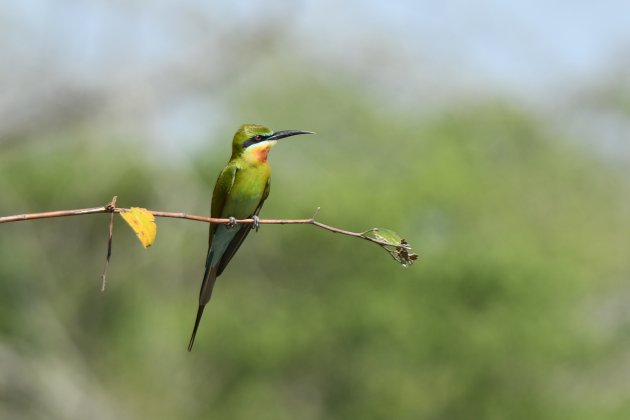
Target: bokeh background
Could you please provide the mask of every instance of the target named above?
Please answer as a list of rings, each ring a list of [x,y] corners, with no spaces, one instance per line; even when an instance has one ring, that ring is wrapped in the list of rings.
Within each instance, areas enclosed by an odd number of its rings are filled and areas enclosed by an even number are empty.
[[[207,224],[179,220],[159,219],[157,243],[145,251],[120,219],[116,223],[107,291],[100,292],[100,276],[106,254],[107,214],[0,224],[0,419],[626,419],[630,417],[630,140],[630,7],[627,2],[501,1],[241,1],[237,2],[32,0],[3,2],[0,13],[0,215],[97,206],[119,195],[119,205],[207,215],[212,185],[229,155],[231,135],[242,122],[262,123],[277,129],[306,129],[319,134],[284,142],[272,151],[273,189],[261,215],[272,218],[307,218],[318,205],[322,222],[353,230],[387,226],[405,236],[422,260],[405,270],[374,245],[307,226],[266,226],[250,236],[218,283],[192,353],[187,352],[207,245]]]

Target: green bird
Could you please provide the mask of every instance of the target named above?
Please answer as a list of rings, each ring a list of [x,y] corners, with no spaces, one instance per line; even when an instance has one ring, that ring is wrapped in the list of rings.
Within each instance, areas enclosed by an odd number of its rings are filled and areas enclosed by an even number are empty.
[[[205,269],[199,297],[199,305],[193,331],[187,350],[191,351],[205,306],[209,302],[217,277],[220,276],[253,227],[258,229],[258,215],[264,202],[269,194],[270,166],[267,160],[269,152],[279,139],[302,134],[315,134],[309,131],[290,130],[274,132],[265,126],[244,123],[235,133],[232,143],[232,155],[226,167],[220,172],[214,188],[211,206],[211,216],[217,218],[230,218],[230,224],[210,224],[209,245]],[[254,218],[254,224],[236,226],[234,219]]]

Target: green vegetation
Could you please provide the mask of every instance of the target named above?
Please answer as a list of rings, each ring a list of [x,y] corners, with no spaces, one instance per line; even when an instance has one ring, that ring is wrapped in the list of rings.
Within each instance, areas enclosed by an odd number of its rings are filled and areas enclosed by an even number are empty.
[[[120,220],[116,222],[108,288],[101,294],[99,277],[104,262],[108,216],[98,215],[0,225],[0,418],[429,419],[581,419],[626,418],[630,413],[623,367],[629,344],[619,279],[629,276],[628,181],[591,151],[549,128],[549,123],[506,104],[467,104],[431,118],[375,105],[356,91],[332,86],[290,83],[286,91],[251,90],[232,105],[231,115],[245,117],[210,135],[217,143],[197,153],[193,164],[167,165],[102,125],[58,128],[56,132],[26,139],[0,152],[0,215],[100,205],[119,195],[119,205],[208,214],[212,183],[229,155],[229,139],[240,122],[260,122],[278,129],[313,129],[319,135],[288,142],[272,151],[273,186],[262,217],[307,217],[320,205],[320,221],[358,231],[378,225],[396,230],[411,243],[421,260],[405,270],[375,246],[308,226],[263,226],[258,234],[252,234],[218,282],[192,353],[186,352],[207,246],[207,225],[159,218],[156,244],[146,252]]]

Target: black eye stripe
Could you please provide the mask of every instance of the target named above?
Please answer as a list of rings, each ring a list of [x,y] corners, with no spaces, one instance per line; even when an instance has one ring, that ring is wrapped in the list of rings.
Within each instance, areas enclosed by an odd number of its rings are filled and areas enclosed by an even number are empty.
[[[271,135],[262,135],[258,134],[253,136],[247,140],[243,143],[242,147],[245,148],[249,147],[249,146],[260,142],[265,140],[266,138],[270,136]]]

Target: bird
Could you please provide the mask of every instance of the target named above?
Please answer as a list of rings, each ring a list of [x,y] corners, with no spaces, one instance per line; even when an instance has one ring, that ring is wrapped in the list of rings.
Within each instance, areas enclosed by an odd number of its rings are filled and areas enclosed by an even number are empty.
[[[188,352],[192,349],[205,306],[210,300],[216,280],[222,273],[251,230],[259,227],[259,213],[270,192],[270,166],[268,162],[268,153],[278,140],[298,135],[316,133],[310,131],[294,130],[274,131],[264,126],[256,124],[243,124],[236,132],[232,141],[232,152],[230,160],[220,173],[214,187],[211,204],[211,217],[229,219],[229,224],[210,224],[209,245],[199,297],[199,304],[192,333],[188,347]],[[236,225],[235,219],[253,218],[254,223]]]

